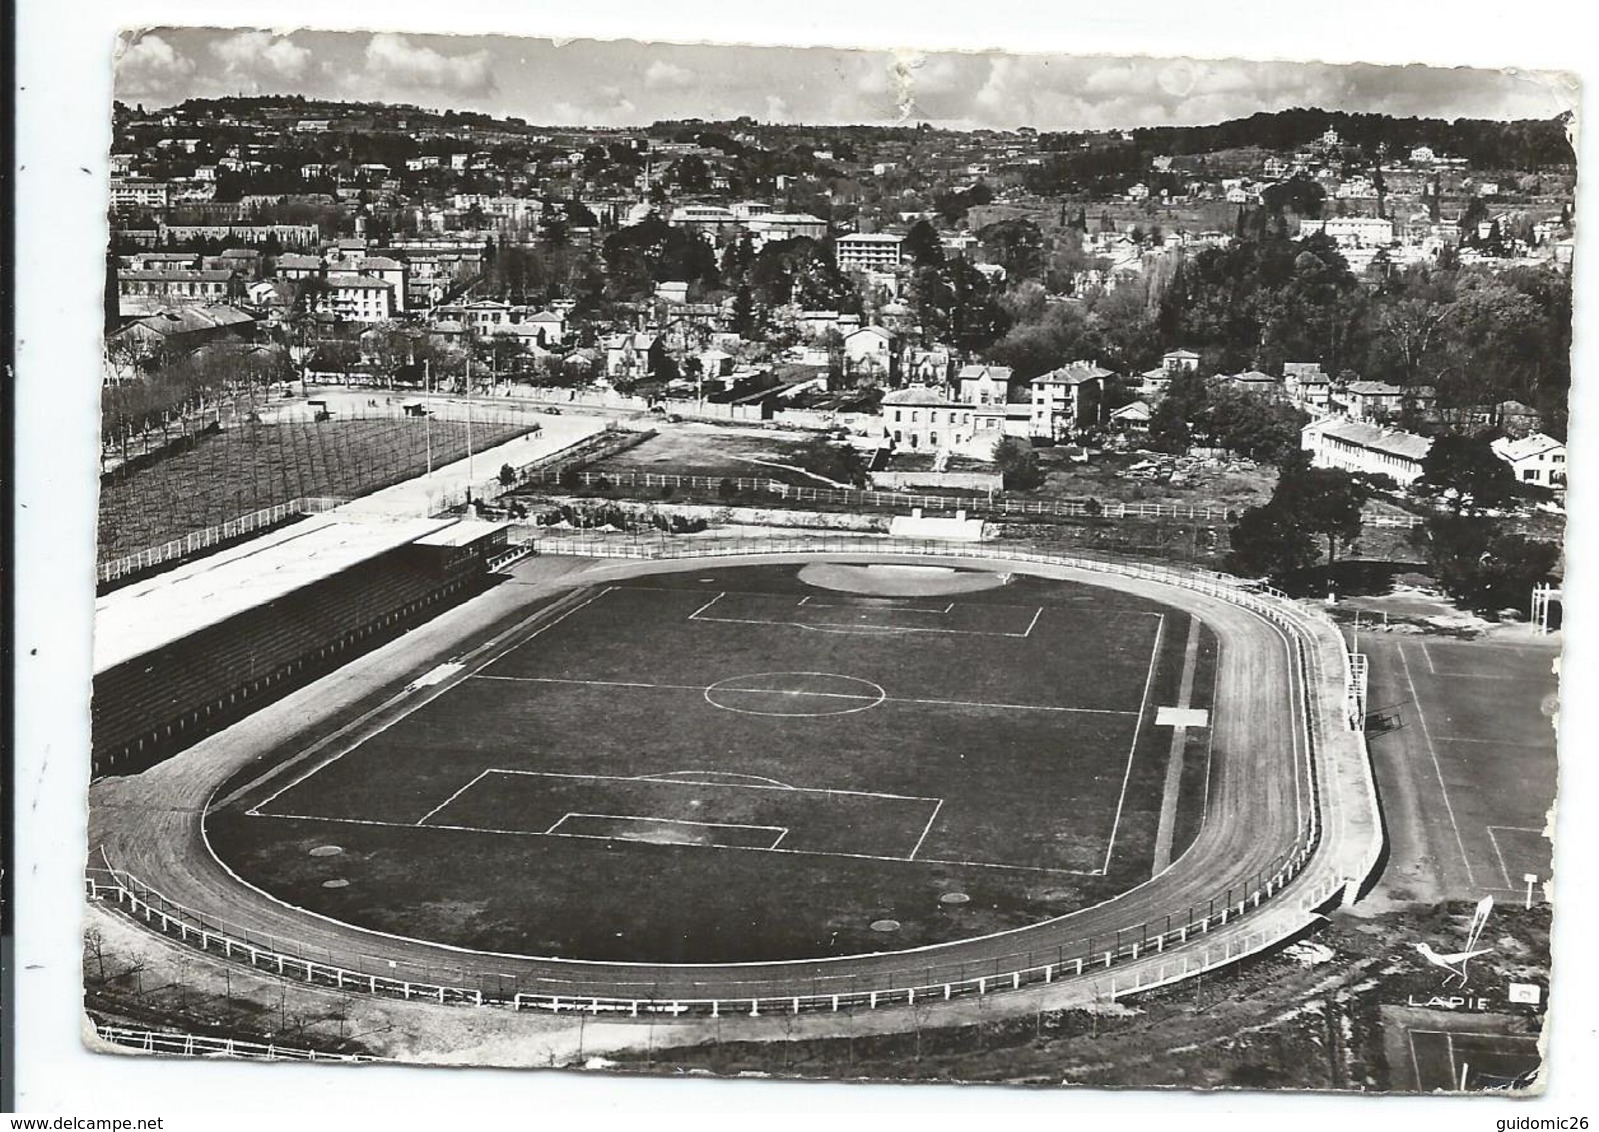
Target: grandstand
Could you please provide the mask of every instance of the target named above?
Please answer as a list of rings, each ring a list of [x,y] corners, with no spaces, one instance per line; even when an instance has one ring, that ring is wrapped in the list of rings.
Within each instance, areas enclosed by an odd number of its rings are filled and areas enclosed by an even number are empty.
[[[92,723],[93,775],[134,773],[182,749],[432,615],[441,604],[469,596],[486,581],[488,560],[506,545],[505,525],[447,518],[358,521],[330,512],[105,595],[97,603]]]

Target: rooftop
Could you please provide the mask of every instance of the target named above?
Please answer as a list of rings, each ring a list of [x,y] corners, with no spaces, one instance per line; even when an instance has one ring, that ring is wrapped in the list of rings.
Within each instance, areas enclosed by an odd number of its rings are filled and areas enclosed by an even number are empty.
[[[1381,427],[1345,418],[1329,417],[1306,426],[1304,432],[1314,430],[1358,447],[1415,460],[1423,458],[1432,447],[1432,439],[1402,430]]]
[[[1518,440],[1502,439],[1494,441],[1491,446],[1495,453],[1505,460],[1518,461],[1555,449],[1564,449],[1565,445],[1561,441],[1542,433],[1534,433]]]
[[[1084,361],[1074,361],[1034,379],[1034,383],[1076,385],[1113,376],[1113,371],[1101,367],[1096,364]]]

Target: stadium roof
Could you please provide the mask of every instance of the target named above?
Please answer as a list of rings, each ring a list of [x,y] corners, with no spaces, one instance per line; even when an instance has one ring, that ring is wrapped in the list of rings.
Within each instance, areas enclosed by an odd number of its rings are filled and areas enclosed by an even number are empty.
[[[98,674],[244,612],[289,595],[306,586],[456,523],[454,518],[350,522],[330,513],[309,518],[273,533],[106,594],[95,603],[94,672]]]

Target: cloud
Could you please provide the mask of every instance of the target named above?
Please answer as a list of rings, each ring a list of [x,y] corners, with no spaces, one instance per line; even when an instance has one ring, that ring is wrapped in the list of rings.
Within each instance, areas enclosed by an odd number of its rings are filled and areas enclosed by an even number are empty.
[[[260,90],[263,85],[274,86],[302,79],[310,68],[312,52],[286,37],[277,37],[263,31],[242,31],[210,45],[210,51],[222,65],[220,78],[236,89]]]
[[[647,87],[655,89],[685,89],[694,85],[696,81],[696,73],[686,68],[658,59],[651,63],[644,73],[644,82]]]
[[[487,50],[451,56],[426,46],[415,44],[405,36],[389,33],[374,34],[365,51],[365,70],[369,78],[404,88],[462,96],[487,96],[498,92]]]
[[[170,95],[196,71],[194,62],[180,53],[159,35],[149,34],[135,40],[124,48],[116,62],[116,91],[118,96],[135,98]]]

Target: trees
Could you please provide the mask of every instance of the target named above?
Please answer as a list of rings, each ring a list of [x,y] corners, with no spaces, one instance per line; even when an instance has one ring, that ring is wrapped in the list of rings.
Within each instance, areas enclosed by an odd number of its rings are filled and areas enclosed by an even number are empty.
[[[914,273],[909,291],[909,302],[921,324],[924,340],[948,342],[964,352],[977,352],[989,346],[1009,329],[1010,319],[994,297],[987,279],[964,259],[954,259],[939,267],[921,268]]]
[[[793,455],[797,465],[813,474],[836,483],[860,486],[866,482],[866,463],[858,450],[851,444],[836,444],[824,437],[818,436],[804,443]]]
[[[1427,502],[1448,504],[1456,514],[1479,512],[1503,507],[1514,502],[1520,496],[1520,487],[1510,466],[1496,456],[1485,438],[1454,435],[1443,435],[1436,438],[1421,464],[1422,474],[1411,485],[1411,493]]]
[[[1348,473],[1334,469],[1310,468],[1304,452],[1284,456],[1277,484],[1267,504],[1246,510],[1232,530],[1232,550],[1227,560],[1230,569],[1246,574],[1264,574],[1282,579],[1313,566],[1319,557],[1315,539],[1326,538],[1328,568],[1334,564],[1337,542],[1351,543],[1359,536],[1362,524],[1362,508],[1368,497],[1368,488]]]
[[[1026,442],[1016,437],[1002,437],[994,444],[993,457],[997,469],[1002,476],[1003,485],[1006,490],[1026,491],[1035,489],[1043,484],[1045,476],[1039,465],[1037,455]]]
[[[1273,503],[1283,508],[1303,531],[1326,538],[1328,566],[1335,561],[1337,542],[1351,543],[1358,539],[1362,528],[1362,509],[1369,496],[1368,489],[1347,472],[1325,468],[1300,468],[1290,461],[1282,470],[1272,498]]]
[[[1208,390],[1209,402],[1203,413],[1204,428],[1214,443],[1234,453],[1262,462],[1280,464],[1292,454],[1300,451],[1300,431],[1308,419],[1305,414],[1287,404],[1269,401],[1257,395],[1223,385]]]
[[[1498,520],[1480,516],[1449,514],[1430,517],[1424,526],[1413,532],[1412,542],[1422,553],[1442,590],[1472,610],[1485,611],[1522,607],[1533,585],[1548,581],[1560,558],[1559,545],[1504,532]]]
[[[1160,298],[1160,327],[1166,338],[1185,341],[1215,360],[1224,371],[1253,366],[1272,370],[1285,359],[1317,358],[1333,373],[1365,355],[1364,292],[1335,246],[1321,235],[1295,241],[1269,230],[1264,235],[1241,239],[1229,247],[1205,249],[1174,274]]]
[[[929,222],[923,219],[913,224],[907,232],[902,245],[902,252],[913,267],[938,266],[944,262],[945,256],[941,242],[937,232]]]
[[[1032,221],[1021,219],[1008,219],[995,222],[979,229],[976,233],[991,261],[1003,265],[1010,279],[1036,278],[1041,275],[1043,238],[1039,229]]]
[[[1264,576],[1281,580],[1298,573],[1314,564],[1319,556],[1314,537],[1300,526],[1282,506],[1270,503],[1245,510],[1231,531],[1231,549],[1225,560],[1226,569],[1244,576]]]

